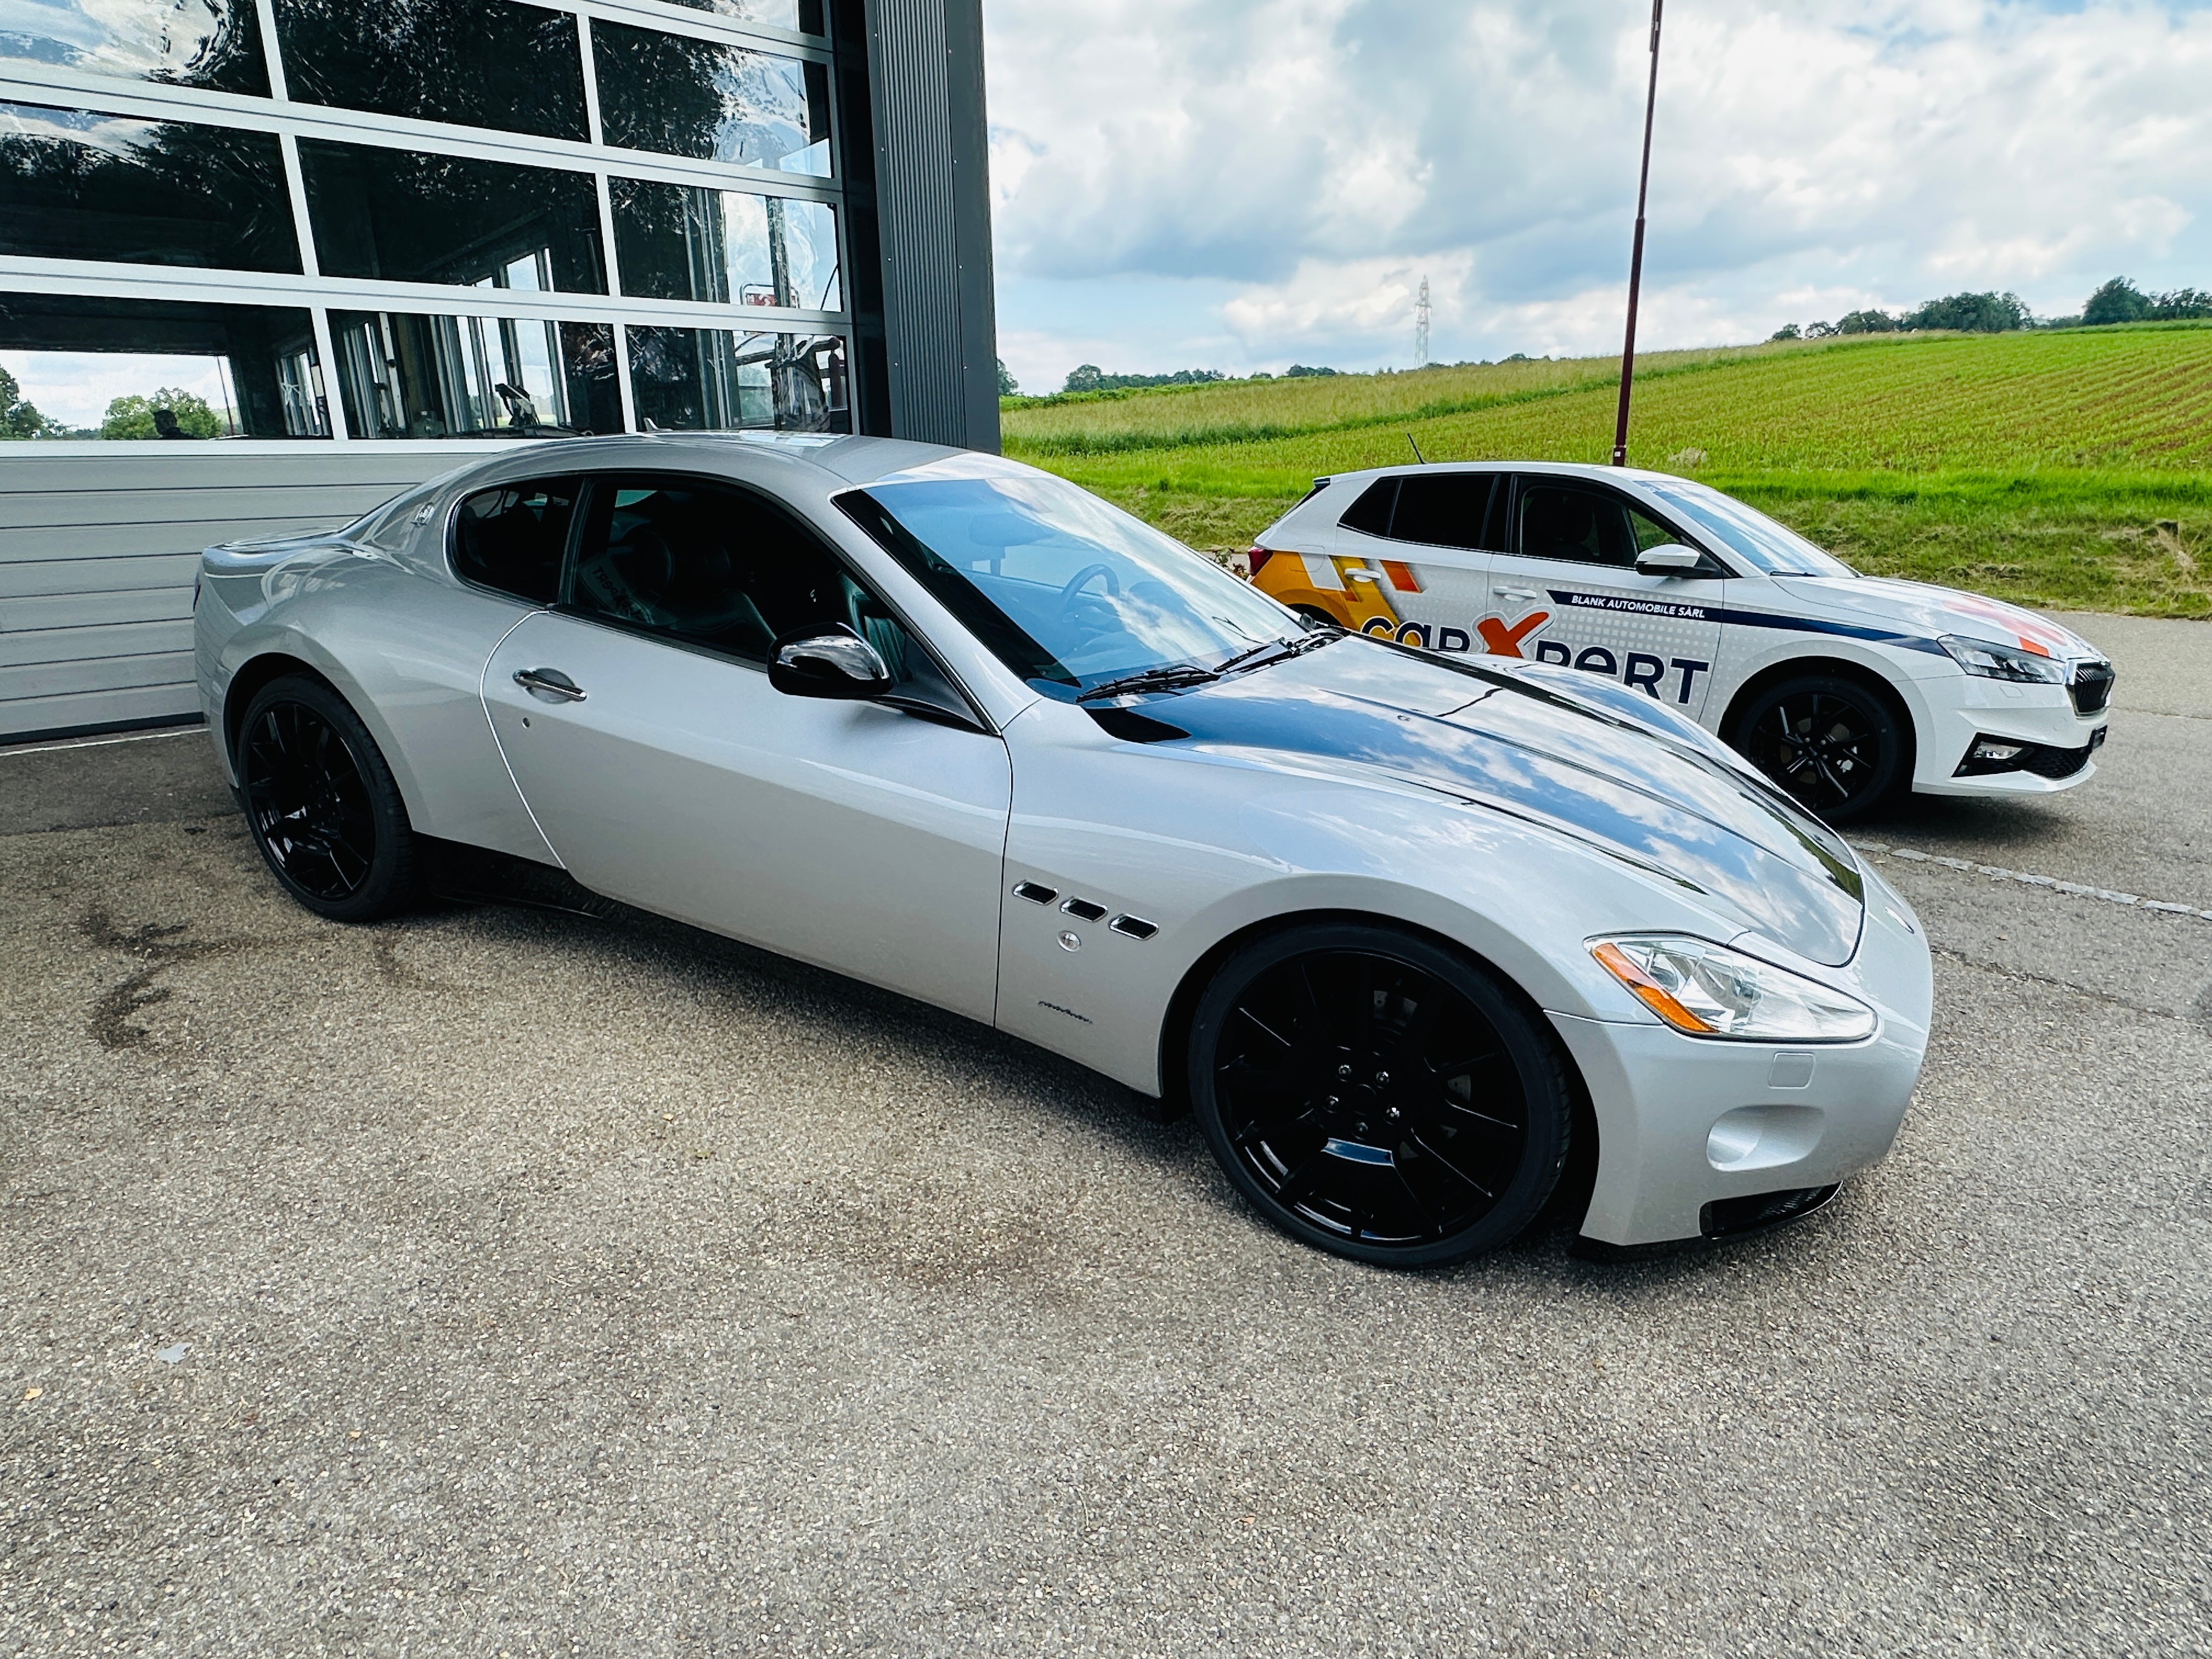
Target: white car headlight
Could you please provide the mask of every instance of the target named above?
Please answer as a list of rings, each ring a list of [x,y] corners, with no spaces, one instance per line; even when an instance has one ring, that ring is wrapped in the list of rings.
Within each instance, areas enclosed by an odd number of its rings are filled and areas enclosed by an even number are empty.
[[[2047,655],[1985,641],[1944,635],[1937,642],[1969,675],[2015,682],[2063,684],[2068,676],[2065,665]]]
[[[1813,980],[1704,940],[1685,936],[1659,935],[1599,939],[1589,945],[1598,962],[1671,1026],[1692,1036],[1745,1041],[1792,1042],[1847,1042],[1869,1037],[1876,1029],[1877,1016],[1866,1004]]]

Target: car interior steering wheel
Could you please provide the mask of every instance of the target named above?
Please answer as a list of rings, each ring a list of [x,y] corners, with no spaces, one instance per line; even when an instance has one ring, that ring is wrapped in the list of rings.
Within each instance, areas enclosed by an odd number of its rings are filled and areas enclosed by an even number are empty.
[[[1061,589],[1060,608],[1064,613],[1073,606],[1083,588],[1095,578],[1102,575],[1105,578],[1107,595],[1118,597],[1121,589],[1118,577],[1110,566],[1103,562],[1095,562],[1077,572]]]

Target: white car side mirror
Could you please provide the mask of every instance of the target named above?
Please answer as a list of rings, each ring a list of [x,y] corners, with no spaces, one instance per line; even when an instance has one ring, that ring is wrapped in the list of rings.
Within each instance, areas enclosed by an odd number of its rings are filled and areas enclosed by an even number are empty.
[[[1680,576],[1693,572],[1703,563],[1704,556],[1696,550],[1677,544],[1668,544],[1644,550],[1638,554],[1635,566],[1638,574],[1659,576]]]

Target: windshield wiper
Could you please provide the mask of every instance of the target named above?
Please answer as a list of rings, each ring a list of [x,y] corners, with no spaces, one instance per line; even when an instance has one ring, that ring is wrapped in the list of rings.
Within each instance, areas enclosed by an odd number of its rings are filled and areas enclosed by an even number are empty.
[[[1273,639],[1233,656],[1218,665],[1216,672],[1223,675],[1236,668],[1263,666],[1305,653],[1340,636],[1341,630],[1333,627],[1299,636]]]
[[[1105,682],[1079,693],[1075,699],[1078,703],[1144,691],[1175,690],[1210,683],[1220,678],[1218,672],[1191,663],[1159,665]]]

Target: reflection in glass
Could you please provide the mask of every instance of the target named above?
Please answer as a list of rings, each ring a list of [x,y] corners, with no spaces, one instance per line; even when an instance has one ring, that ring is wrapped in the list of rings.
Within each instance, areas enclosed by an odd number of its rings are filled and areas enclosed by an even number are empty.
[[[672,0],[672,3],[713,13],[737,21],[781,27],[817,35],[824,34],[823,0]]]
[[[235,436],[270,438],[328,436],[329,428],[309,313],[295,308],[0,294],[0,436],[58,439],[192,440]]]
[[[640,421],[666,430],[724,430],[769,427],[778,430],[848,432],[851,428],[847,343],[842,337],[631,325],[628,331],[633,393]]]
[[[49,65],[83,72],[259,96],[270,94],[254,0],[0,0],[0,64],[14,62]]]
[[[830,311],[841,308],[835,208],[826,204],[617,177],[610,180],[622,289],[629,295],[720,303],[771,305]]]
[[[355,436],[374,438],[546,437],[623,429],[611,328],[605,325],[498,318],[333,312],[330,319],[340,389],[349,430]]]
[[[501,0],[388,0],[386,4],[363,4],[361,0],[276,0],[276,28],[291,97],[302,101],[579,141],[587,138],[580,41],[574,15]]]
[[[529,260],[538,275],[532,286],[565,292],[605,293],[596,190],[588,174],[317,140],[301,140],[299,146],[319,264],[324,274],[475,286]]]
[[[604,139],[611,145],[824,177],[830,173],[827,67],[706,40],[596,21],[592,25]]]
[[[268,134],[28,105],[0,103],[0,254],[298,273],[301,268],[276,137]]]

